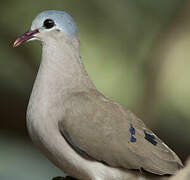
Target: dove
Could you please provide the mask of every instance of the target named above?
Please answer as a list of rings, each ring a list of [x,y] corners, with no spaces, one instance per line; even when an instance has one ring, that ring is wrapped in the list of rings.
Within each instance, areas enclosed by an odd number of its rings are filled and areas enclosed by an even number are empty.
[[[133,169],[139,172],[143,170],[159,176],[164,175],[171,175],[184,166],[178,156],[161,140],[137,117],[132,112],[121,105],[111,100],[99,92],[89,77],[82,62],[80,54],[80,45],[77,27],[71,16],[64,11],[48,10],[40,13],[33,21],[30,30],[17,38],[14,43],[14,47],[18,47],[25,42],[36,40],[41,42],[42,46],[42,55],[41,62],[28,105],[27,112],[27,127],[32,140],[48,158],[53,163],[64,172],[74,178],[85,180],[126,180]]]

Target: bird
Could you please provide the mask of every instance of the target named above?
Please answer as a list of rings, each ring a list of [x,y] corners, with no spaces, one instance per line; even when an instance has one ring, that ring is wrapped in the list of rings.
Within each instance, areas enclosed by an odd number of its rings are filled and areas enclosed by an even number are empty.
[[[42,46],[42,54],[41,61],[37,75],[30,98],[26,115],[28,132],[32,140],[41,150],[46,155],[48,159],[64,172],[74,178],[84,180],[126,180],[129,176],[130,172],[135,171],[141,172],[142,170],[158,176],[171,175],[184,166],[179,157],[160,139],[133,113],[123,106],[111,100],[98,91],[84,67],[80,53],[80,42],[77,27],[72,17],[64,11],[51,10],[47,10],[38,14],[32,23],[30,30],[17,38],[12,46],[17,47],[25,42],[37,40],[41,42]]]

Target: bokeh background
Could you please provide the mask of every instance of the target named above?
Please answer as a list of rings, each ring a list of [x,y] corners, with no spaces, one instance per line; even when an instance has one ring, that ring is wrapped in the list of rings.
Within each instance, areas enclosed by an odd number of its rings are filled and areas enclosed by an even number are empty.
[[[51,164],[39,151],[31,142],[26,130],[25,115],[26,110],[33,83],[37,72],[41,57],[41,45],[37,42],[30,42],[21,47],[15,49],[11,46],[17,36],[28,30],[34,17],[41,11],[51,9],[64,10],[71,14],[75,20],[78,26],[81,43],[81,54],[87,70],[97,87],[102,93],[132,110],[161,138],[185,161],[190,153],[190,0],[161,0],[157,1],[147,0],[77,0],[57,0],[53,1],[41,0],[1,0],[0,13],[1,11],[0,26],[0,137],[0,180],[49,180],[54,176],[63,175],[63,173]]]

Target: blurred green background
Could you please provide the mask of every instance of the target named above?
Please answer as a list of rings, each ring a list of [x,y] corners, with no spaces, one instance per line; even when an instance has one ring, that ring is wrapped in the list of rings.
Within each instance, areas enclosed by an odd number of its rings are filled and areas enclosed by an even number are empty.
[[[39,151],[31,142],[26,130],[25,115],[28,101],[41,58],[41,45],[37,42],[30,42],[19,48],[15,49],[11,45],[17,37],[29,29],[32,21],[39,12],[50,9],[64,10],[73,16],[78,26],[81,43],[81,53],[84,63],[91,78],[102,93],[132,110],[162,139],[185,161],[190,153],[190,50],[190,0],[161,0],[157,1],[147,0],[82,0],[78,1],[74,0],[57,0],[53,1],[41,0],[36,1],[26,0],[1,0],[0,13],[1,11],[0,26],[0,114],[1,118],[0,129],[0,180],[46,180],[50,179],[54,176],[63,175],[63,173],[51,164]]]

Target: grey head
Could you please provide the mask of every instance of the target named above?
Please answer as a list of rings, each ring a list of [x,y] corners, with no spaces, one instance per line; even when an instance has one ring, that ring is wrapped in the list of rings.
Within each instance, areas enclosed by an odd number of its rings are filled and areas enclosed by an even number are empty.
[[[44,34],[45,35],[46,35],[50,33],[54,33],[63,34],[66,36],[73,37],[77,37],[78,35],[77,28],[75,23],[73,19],[70,15],[63,11],[51,10],[46,10],[48,11],[44,11],[37,15],[35,19],[33,20],[30,31],[29,31],[25,33],[17,39],[14,43],[14,47],[20,46],[23,43],[30,40],[39,40],[43,41]]]
[[[50,10],[48,11],[44,11],[39,14],[33,21],[32,23],[31,30],[39,29],[39,31],[49,31],[56,30],[62,32],[63,32],[68,35],[72,36],[76,36],[77,34],[77,28],[71,16],[65,12],[63,11]]]

